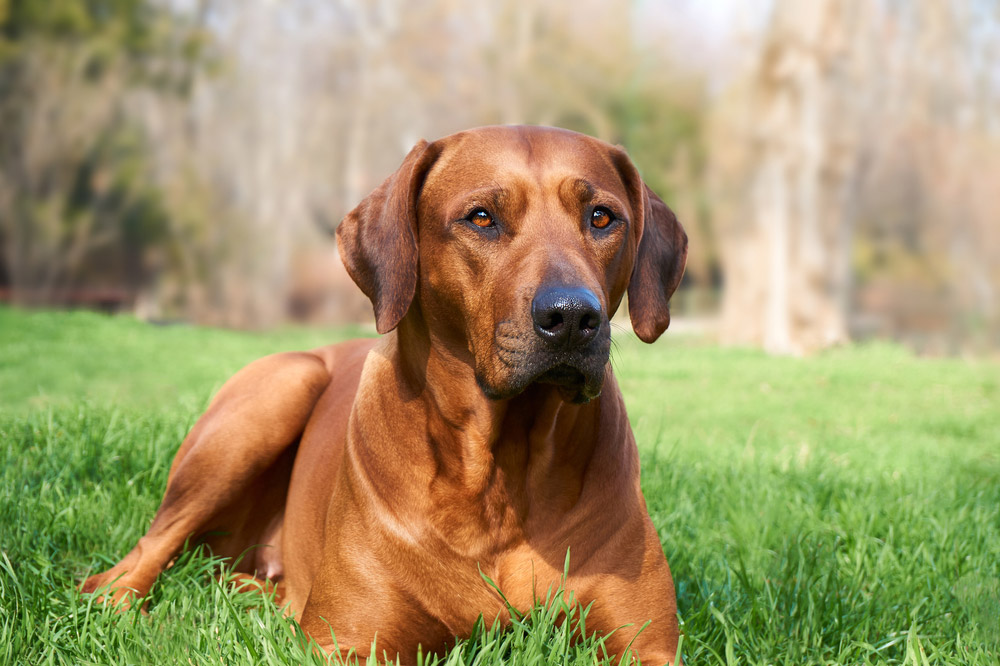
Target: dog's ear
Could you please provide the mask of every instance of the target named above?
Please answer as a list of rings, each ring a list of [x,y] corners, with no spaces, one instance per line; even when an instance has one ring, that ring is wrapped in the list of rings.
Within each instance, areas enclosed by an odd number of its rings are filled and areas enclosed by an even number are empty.
[[[640,339],[648,343],[654,342],[667,328],[670,322],[669,299],[681,281],[687,258],[687,236],[672,210],[654,193],[642,183],[643,226],[636,259],[628,288],[628,309],[633,328]]]
[[[417,200],[425,178],[439,151],[422,139],[407,155],[401,166],[344,218],[336,232],[339,254],[350,276],[372,302],[378,333],[387,333],[397,326],[408,310],[415,294],[418,268],[417,237]]]

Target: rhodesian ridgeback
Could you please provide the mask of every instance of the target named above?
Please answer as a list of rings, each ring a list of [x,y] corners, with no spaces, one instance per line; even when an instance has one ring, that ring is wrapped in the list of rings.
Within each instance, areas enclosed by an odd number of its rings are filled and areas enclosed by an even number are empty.
[[[632,327],[644,342],[654,342],[669,325],[668,301],[684,273],[688,239],[671,210],[646,187],[624,150],[575,132],[542,127],[486,127],[415,145],[396,172],[346,216],[337,232],[339,251],[348,271],[373,304],[379,338],[356,340],[305,352],[276,354],[250,364],[225,383],[181,445],[170,470],[165,496],[148,532],[116,567],[87,579],[81,588],[125,603],[144,596],[189,538],[202,538],[241,573],[271,582],[288,610],[324,649],[353,648],[364,658],[377,633],[377,650],[412,664],[418,651],[441,652],[472,630],[477,618],[509,620],[508,605],[523,612],[561,583],[568,548],[571,556],[565,585],[582,604],[593,602],[585,627],[607,636],[608,653],[622,653],[640,626],[649,623],[630,646],[643,663],[674,663],[678,639],[674,584],[641,491],[637,448],[610,364],[610,320],[627,292]],[[492,579],[506,601],[480,575]]]

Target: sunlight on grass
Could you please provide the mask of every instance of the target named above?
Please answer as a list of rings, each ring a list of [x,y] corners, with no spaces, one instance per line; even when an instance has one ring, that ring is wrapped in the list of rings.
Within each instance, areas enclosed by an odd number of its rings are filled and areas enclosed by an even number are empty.
[[[624,334],[615,343],[614,363],[643,456],[643,490],[677,583],[686,661],[691,664],[995,664],[1000,645],[1000,367],[963,361],[916,359],[898,347],[880,344],[838,349],[807,360],[769,358],[755,351],[720,349],[669,334],[650,347]],[[134,610],[120,614],[74,592],[74,580],[113,563],[144,532],[159,502],[173,452],[215,388],[242,364],[273,351],[311,347],[357,335],[356,331],[289,330],[257,334],[179,327],[153,327],[133,320],[82,313],[26,313],[0,308],[0,663],[323,664],[266,596],[235,593],[231,584],[217,582],[214,560],[203,553],[187,553],[155,584],[146,616]],[[585,609],[559,606],[560,594],[505,631],[485,622],[437,663],[445,664],[590,663],[603,661],[599,640],[572,641],[574,621],[585,634]]]

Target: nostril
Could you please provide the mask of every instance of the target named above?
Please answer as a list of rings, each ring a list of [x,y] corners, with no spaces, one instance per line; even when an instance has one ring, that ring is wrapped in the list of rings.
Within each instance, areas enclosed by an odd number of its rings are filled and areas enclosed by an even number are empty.
[[[581,331],[586,332],[599,328],[601,322],[599,313],[592,310],[590,310],[582,314],[579,327]]]
[[[544,329],[551,332],[557,332],[564,323],[564,319],[562,313],[556,310],[551,311],[543,314],[539,322],[539,326]]]

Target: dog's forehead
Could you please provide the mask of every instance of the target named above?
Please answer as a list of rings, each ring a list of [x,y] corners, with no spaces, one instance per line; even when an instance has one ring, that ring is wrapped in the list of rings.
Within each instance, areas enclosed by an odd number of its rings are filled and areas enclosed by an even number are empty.
[[[623,188],[621,175],[612,157],[613,147],[591,137],[562,129],[528,126],[496,126],[462,132],[441,139],[441,152],[425,181],[424,193],[430,195],[534,181],[542,185],[557,183],[570,178],[582,180],[604,189],[615,190]]]

